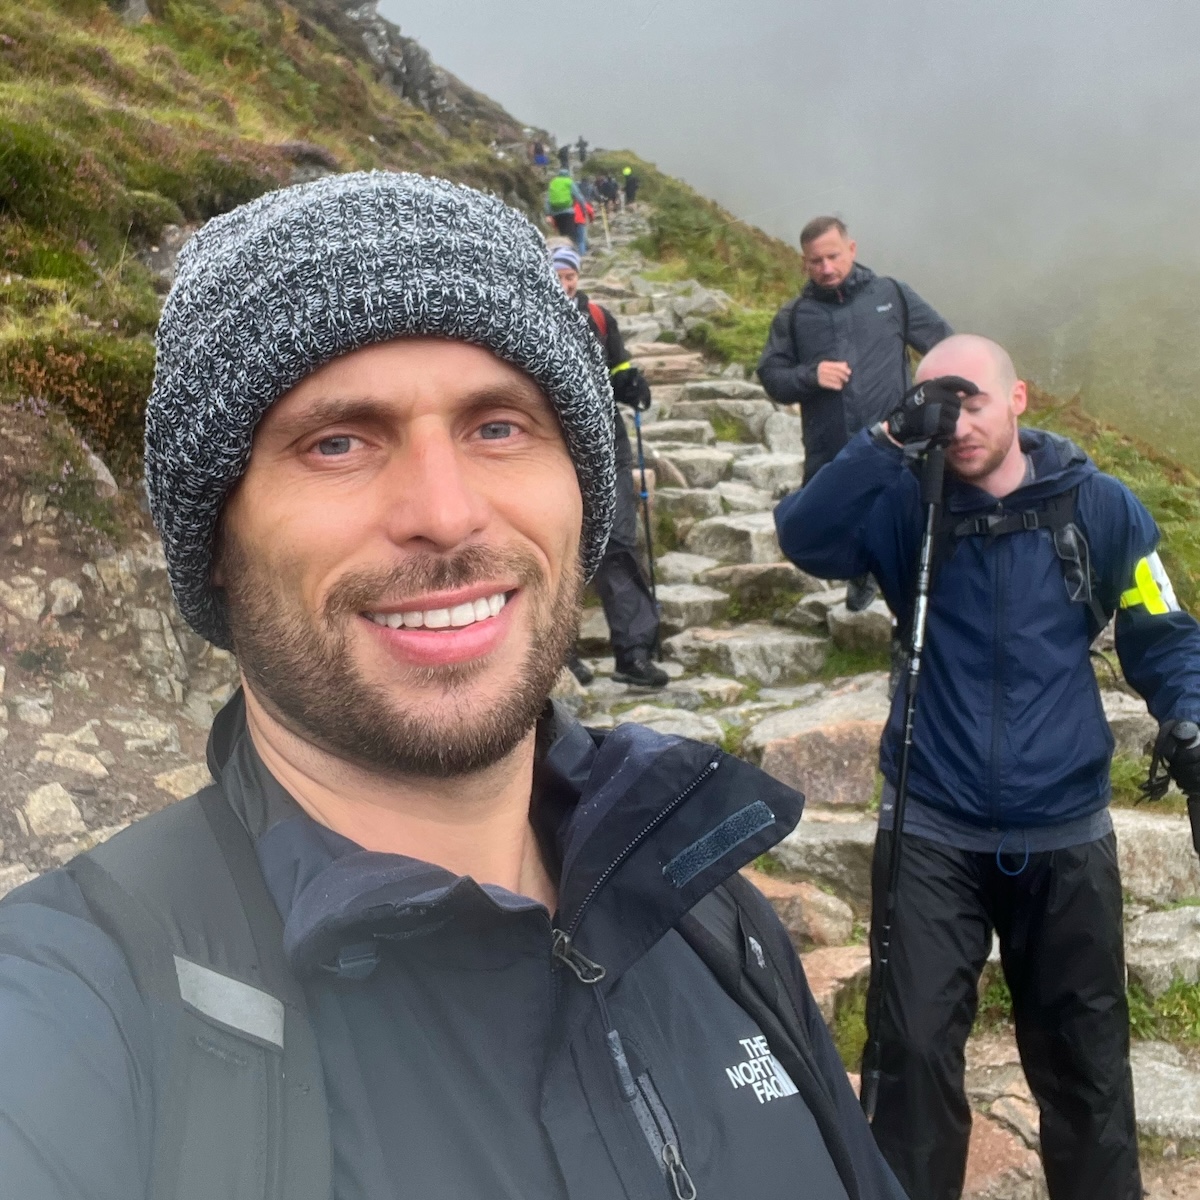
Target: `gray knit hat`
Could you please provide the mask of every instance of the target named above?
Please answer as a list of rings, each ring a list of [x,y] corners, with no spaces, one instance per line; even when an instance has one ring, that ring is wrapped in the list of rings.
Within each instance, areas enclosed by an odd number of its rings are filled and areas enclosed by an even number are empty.
[[[556,407],[583,496],[582,568],[589,579],[600,563],[611,527],[614,499],[613,400],[604,356],[579,308],[567,298],[550,267],[544,240],[526,218],[494,197],[447,181],[413,174],[374,172],[337,175],[268,194],[208,223],[185,247],[159,323],[154,384],[146,412],[145,469],[152,514],[163,540],[172,588],[182,614],[198,634],[225,649],[231,641],[219,594],[211,583],[214,532],[223,501],[247,468],[256,423],[279,397],[321,365],[354,349],[406,335],[438,335],[483,345],[536,379]]]

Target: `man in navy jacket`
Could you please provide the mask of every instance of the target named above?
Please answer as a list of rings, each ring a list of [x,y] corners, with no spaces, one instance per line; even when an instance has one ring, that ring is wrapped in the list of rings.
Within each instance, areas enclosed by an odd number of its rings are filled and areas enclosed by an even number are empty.
[[[996,931],[1009,986],[1023,1065],[1039,1105],[1045,1171],[1053,1197],[1141,1197],[1124,984],[1121,885],[1109,812],[1111,740],[1088,653],[1099,625],[1115,612],[1115,641],[1125,676],[1161,723],[1200,719],[1200,626],[1179,607],[1156,551],[1159,530],[1138,499],[1064,437],[1017,426],[1027,395],[1005,350],[984,338],[957,335],[942,342],[921,362],[915,387],[886,423],[861,432],[806,488],[781,502],[776,515],[782,549],[801,568],[828,579],[873,572],[903,628],[911,616],[923,519],[918,480],[903,450],[934,438],[947,444],[947,484],[917,707],[898,906],[893,928],[892,979],[883,1014],[882,1080],[874,1131],[909,1196],[940,1200],[961,1194],[971,1117],[963,1085],[963,1051],[976,1009],[978,980]],[[902,733],[902,697],[896,697],[879,758],[885,784],[874,870],[873,954],[876,958]],[[1195,767],[1175,766],[1176,779],[1188,791],[1200,789]]]

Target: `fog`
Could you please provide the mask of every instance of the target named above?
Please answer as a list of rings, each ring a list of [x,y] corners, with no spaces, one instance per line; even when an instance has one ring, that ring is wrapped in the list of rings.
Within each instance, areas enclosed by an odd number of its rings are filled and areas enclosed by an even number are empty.
[[[1026,373],[1066,393],[1082,387],[1087,402],[1200,463],[1200,433],[1191,414],[1200,376],[1200,87],[1200,7],[1161,0],[908,0],[792,1],[610,0],[602,6],[468,0],[384,0],[380,10],[427,47],[439,63],[503,103],[515,116],[573,141],[582,132],[594,145],[630,147],[764,229],[792,242],[808,216],[833,211],[849,222],[864,263],[907,279],[959,328],[989,333],[1012,345]]]

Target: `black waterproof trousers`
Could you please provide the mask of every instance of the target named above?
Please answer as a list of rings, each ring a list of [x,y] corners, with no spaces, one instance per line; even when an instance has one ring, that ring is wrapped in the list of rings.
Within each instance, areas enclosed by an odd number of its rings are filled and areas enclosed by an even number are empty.
[[[605,554],[593,583],[604,610],[613,649],[618,665],[622,665],[635,648],[650,650],[656,645],[658,634],[658,616],[646,576],[639,562],[637,547],[638,504],[632,476],[633,457],[627,432],[622,421],[618,418],[616,434],[616,500],[613,527]]]
[[[964,1084],[964,1049],[977,1007],[977,986],[995,930],[1013,1002],[1017,1041],[1024,1071],[1040,1110],[1043,1159],[1051,1200],[1139,1200],[1142,1195],[1133,1102],[1122,934],[1122,895],[1114,835],[1068,849],[1030,855],[1022,870],[1022,855],[1003,855],[1003,871],[994,855],[963,851],[907,834],[892,939],[892,970],[883,1018],[882,1079],[873,1131],[882,1151],[911,1200],[958,1200],[963,1186],[971,1120]],[[873,864],[872,963],[876,965],[892,833],[879,831]]]

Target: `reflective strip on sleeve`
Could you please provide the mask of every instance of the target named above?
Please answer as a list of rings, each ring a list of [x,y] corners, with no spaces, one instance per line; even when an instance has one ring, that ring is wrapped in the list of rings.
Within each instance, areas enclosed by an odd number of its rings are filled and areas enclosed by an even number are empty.
[[[1139,560],[1134,570],[1134,586],[1122,593],[1120,603],[1123,609],[1143,605],[1149,614],[1158,615],[1180,610],[1172,585],[1157,552]]]
[[[629,361],[625,361],[610,369],[610,375],[614,375],[620,372],[632,369],[633,364]]]

